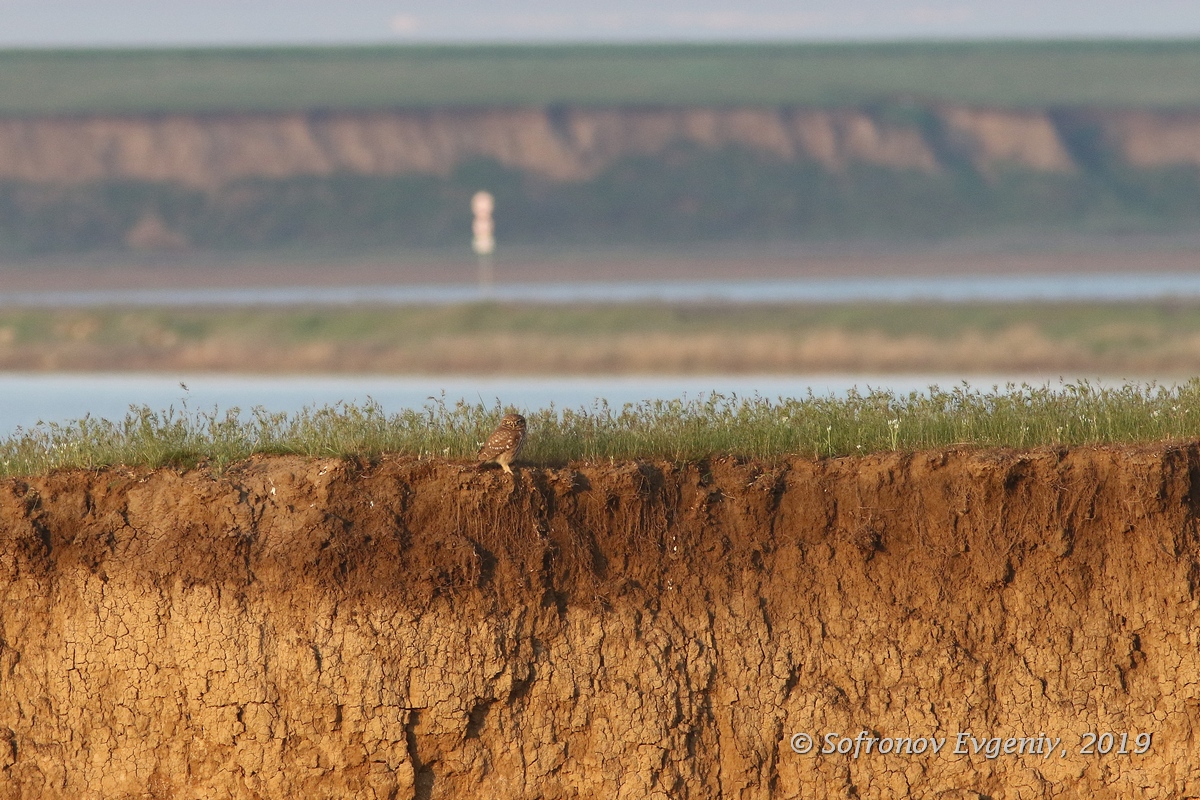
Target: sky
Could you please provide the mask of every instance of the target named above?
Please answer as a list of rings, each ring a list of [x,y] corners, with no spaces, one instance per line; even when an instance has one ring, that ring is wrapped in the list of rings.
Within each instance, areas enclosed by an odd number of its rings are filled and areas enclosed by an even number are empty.
[[[792,41],[1017,38],[1167,38],[1200,37],[1200,0],[790,0],[506,0],[144,0],[0,0],[0,47],[45,47],[488,42]]]

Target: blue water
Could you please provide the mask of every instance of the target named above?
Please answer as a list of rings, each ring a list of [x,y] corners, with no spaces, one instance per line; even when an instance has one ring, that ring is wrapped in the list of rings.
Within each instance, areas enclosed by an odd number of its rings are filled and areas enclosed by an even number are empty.
[[[389,413],[443,399],[449,406],[457,402],[512,405],[528,411],[545,408],[590,408],[602,397],[614,408],[644,400],[703,397],[717,391],[725,395],[777,397],[832,396],[844,395],[849,389],[885,389],[903,393],[924,390],[935,383],[947,388],[961,384],[961,376],[853,376],[835,375],[790,377],[768,376],[506,378],[430,377],[285,377],[197,375],[88,374],[0,374],[0,437],[41,422],[66,422],[88,416],[121,420],[132,405],[145,405],[154,410],[180,409],[185,401],[189,410],[240,409],[245,413],[258,406],[273,412],[296,412],[307,406],[376,401]],[[970,386],[985,390],[1010,382],[1058,383],[1058,377],[971,377]]]
[[[990,276],[817,278],[786,280],[693,281],[599,283],[527,283],[499,284],[486,289],[472,285],[395,285],[323,287],[283,287],[0,292],[0,307],[185,306],[375,305],[440,305],[480,301],[554,303],[610,303],[644,301],[675,302],[791,302],[828,303],[858,301],[897,302],[924,300],[952,302],[977,301],[1007,302],[1038,301],[1124,301],[1172,298],[1200,298],[1200,263],[1196,273],[1122,274],[1112,273]]]

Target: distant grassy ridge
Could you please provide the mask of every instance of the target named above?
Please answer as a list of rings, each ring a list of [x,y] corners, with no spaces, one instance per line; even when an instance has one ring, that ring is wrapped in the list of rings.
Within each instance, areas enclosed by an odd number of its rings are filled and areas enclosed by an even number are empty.
[[[1200,229],[1200,169],[1186,163],[1146,169],[1128,167],[1079,109],[1200,109],[1200,41],[1159,41],[613,46],[425,46],[161,50],[0,50],[0,125],[6,117],[296,112],[319,116],[326,112],[445,107],[539,107],[553,123],[556,107],[679,106],[853,107],[876,120],[919,130],[936,153],[939,169],[923,170],[856,161],[836,170],[808,160],[787,161],[739,144],[716,149],[682,142],[656,154],[623,154],[583,181],[555,181],[485,157],[458,162],[445,174],[370,175],[346,172],[239,178],[212,189],[142,176],[70,185],[13,178],[0,181],[0,255],[186,246],[202,250],[263,250],[305,247],[343,248],[444,247],[460,244],[469,228],[469,197],[482,186],[497,196],[497,235],[502,247],[510,244],[663,243],[727,240],[933,240],[981,234],[1136,233],[1170,234]],[[1057,172],[1004,163],[983,169],[945,130],[934,107],[941,103],[984,107],[1050,109],[1055,120],[1084,120],[1063,134],[1076,170]],[[38,162],[17,153],[21,165]]]
[[[626,104],[858,106],[872,104],[945,102],[1004,107],[1063,106],[1173,108],[1200,107],[1200,41],[1099,41],[1091,42],[987,42],[973,43],[489,46],[426,46],[157,50],[0,50],[0,115],[380,109],[443,106],[615,105]]]

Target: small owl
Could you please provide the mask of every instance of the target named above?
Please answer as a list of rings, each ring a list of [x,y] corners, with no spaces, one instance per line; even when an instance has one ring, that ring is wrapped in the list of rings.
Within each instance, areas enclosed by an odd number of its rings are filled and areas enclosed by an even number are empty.
[[[495,462],[499,464],[506,473],[513,474],[510,465],[518,456],[523,446],[526,432],[526,420],[519,414],[511,413],[504,416],[498,427],[490,435],[478,454],[479,465]]]

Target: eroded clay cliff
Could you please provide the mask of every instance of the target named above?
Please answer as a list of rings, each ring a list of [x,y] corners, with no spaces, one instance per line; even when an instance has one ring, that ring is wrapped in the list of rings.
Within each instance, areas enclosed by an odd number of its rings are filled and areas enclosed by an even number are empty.
[[[398,797],[402,798],[1191,797],[1200,792],[1195,770],[1200,704],[1197,503],[1200,499],[1200,446],[1188,444],[1119,449],[930,452],[767,464],[724,458],[693,465],[606,462],[521,470],[516,478],[444,461],[389,457],[378,463],[262,456],[224,472],[110,469],[5,481],[0,493],[0,798]],[[817,744],[889,739],[901,752],[797,754],[795,733],[815,736]]]
[[[469,159],[486,158],[504,166],[561,181],[586,180],[623,158],[656,155],[677,144],[706,148],[739,147],[790,162],[810,161],[834,172],[856,163],[929,173],[939,169],[948,145],[983,170],[1009,165],[1047,173],[1067,173],[1077,168],[1070,144],[1081,125],[1119,160],[1137,168],[1200,164],[1200,114],[1135,111],[1064,114],[1047,111],[946,107],[930,109],[924,123],[855,109],[731,108],[633,108],[527,108],[400,110],[391,112],[42,117],[0,119],[0,180],[69,184],[130,180],[210,187],[249,177],[276,178],[349,174],[384,176],[418,173],[445,175]]]

